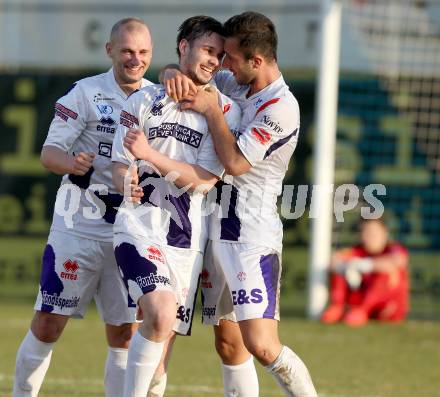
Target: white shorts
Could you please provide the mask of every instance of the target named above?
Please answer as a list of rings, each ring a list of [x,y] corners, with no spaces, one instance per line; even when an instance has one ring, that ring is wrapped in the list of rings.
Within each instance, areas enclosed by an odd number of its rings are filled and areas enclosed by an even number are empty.
[[[234,321],[240,321],[259,318],[267,318],[279,320],[279,302],[281,267],[280,254],[272,249],[252,244],[223,242],[210,240],[205,251],[204,267],[202,273],[201,289],[202,293],[202,320],[204,324],[217,325],[222,318]]]
[[[118,269],[114,255],[112,243],[90,240],[56,230],[52,230],[49,235],[47,244],[42,259],[42,269],[40,279],[40,288],[35,305],[35,310],[79,318],[83,318],[92,299],[94,296],[101,319],[107,324],[116,325],[135,322],[136,307],[129,297]]]
[[[137,302],[143,295],[153,291],[171,291],[175,296],[178,307],[176,316],[176,320],[173,330],[182,335],[190,335],[203,258],[202,253],[198,251],[167,246],[150,242],[146,239],[141,239],[136,237],[118,233],[114,235],[114,251],[124,282],[133,301]]]

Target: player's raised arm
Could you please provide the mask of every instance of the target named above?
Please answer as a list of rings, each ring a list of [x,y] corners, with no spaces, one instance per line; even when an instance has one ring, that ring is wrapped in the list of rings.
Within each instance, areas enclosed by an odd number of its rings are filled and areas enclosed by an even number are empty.
[[[171,97],[175,102],[179,102],[188,97],[197,94],[197,87],[193,81],[187,76],[181,72],[178,65],[174,64],[166,65],[160,72],[159,77],[160,82],[164,85],[167,95]]]
[[[206,117],[210,131],[212,135],[216,151],[219,158],[224,167],[226,173],[233,176],[240,175],[249,171],[251,165],[238,147],[236,137],[227,124],[223,111],[219,105],[217,89],[208,86],[205,90],[200,90],[194,98],[181,104],[181,110],[189,109],[194,110],[202,114]]]

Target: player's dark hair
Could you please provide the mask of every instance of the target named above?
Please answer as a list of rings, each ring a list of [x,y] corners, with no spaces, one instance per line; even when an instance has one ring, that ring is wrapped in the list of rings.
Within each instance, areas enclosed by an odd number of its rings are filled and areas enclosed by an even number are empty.
[[[224,33],[225,37],[229,37],[237,39],[239,47],[246,59],[250,59],[254,54],[259,53],[269,61],[277,60],[277,51],[278,39],[275,27],[273,23],[269,18],[262,14],[257,12],[248,11],[232,17],[224,23]]]
[[[178,30],[177,43],[177,53],[180,60],[180,56],[179,45],[181,40],[185,39],[191,46],[193,41],[202,36],[206,34],[211,35],[209,34],[216,33],[224,37],[223,25],[220,22],[213,18],[208,16],[201,15],[197,16],[194,16],[187,19],[181,24]]]

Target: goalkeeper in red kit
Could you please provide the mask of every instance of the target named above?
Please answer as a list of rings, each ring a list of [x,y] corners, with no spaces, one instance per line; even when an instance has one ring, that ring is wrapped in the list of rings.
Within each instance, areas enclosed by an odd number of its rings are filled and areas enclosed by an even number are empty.
[[[360,244],[352,248],[336,251],[333,255],[330,267],[330,304],[321,317],[321,322],[329,324],[341,321],[350,326],[362,326],[370,319],[392,322],[398,322],[404,320],[408,311],[408,296],[409,292],[408,271],[408,250],[398,243],[389,241],[388,228],[381,219],[368,219],[362,221],[360,229]]]

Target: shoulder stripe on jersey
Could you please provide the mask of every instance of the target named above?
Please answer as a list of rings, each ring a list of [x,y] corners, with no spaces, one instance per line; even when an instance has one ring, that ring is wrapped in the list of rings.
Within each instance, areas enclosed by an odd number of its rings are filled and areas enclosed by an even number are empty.
[[[279,98],[274,98],[270,100],[261,105],[258,109],[255,115],[262,111],[269,106],[273,104],[278,102],[281,99]]]
[[[269,155],[282,146],[286,143],[294,136],[296,136],[297,132],[298,132],[298,128],[297,128],[290,134],[284,138],[281,139],[270,146],[267,150],[264,156],[264,159],[266,159]]]

